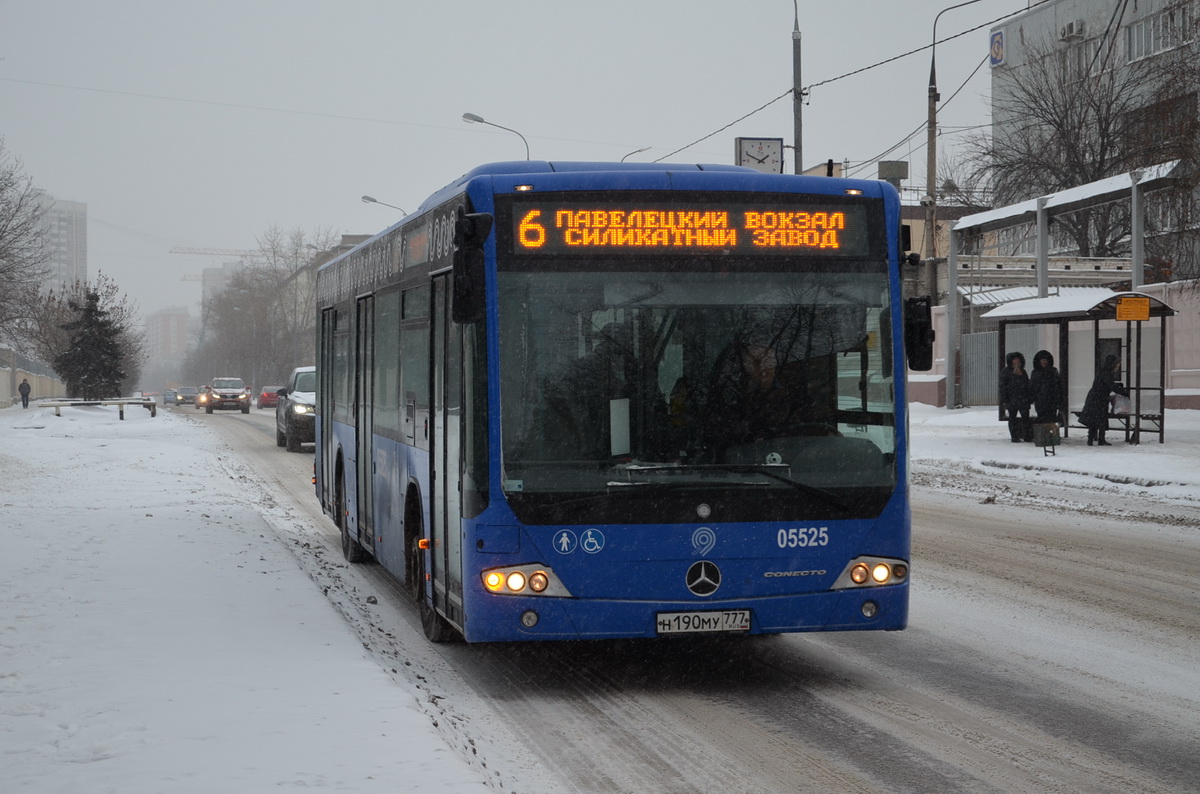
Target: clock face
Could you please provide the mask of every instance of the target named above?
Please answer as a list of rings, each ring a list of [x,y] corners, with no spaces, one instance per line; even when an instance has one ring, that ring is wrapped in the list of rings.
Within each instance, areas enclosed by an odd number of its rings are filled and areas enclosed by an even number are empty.
[[[783,144],[782,139],[774,138],[736,138],[737,164],[749,167],[765,173],[783,173]]]

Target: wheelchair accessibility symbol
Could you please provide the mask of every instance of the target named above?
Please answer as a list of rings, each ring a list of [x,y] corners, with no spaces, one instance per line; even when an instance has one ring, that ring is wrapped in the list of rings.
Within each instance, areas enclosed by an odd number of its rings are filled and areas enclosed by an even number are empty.
[[[585,552],[594,554],[602,550],[605,544],[605,536],[598,530],[593,528],[585,531],[580,541],[581,546]]]
[[[552,539],[555,551],[561,554],[570,554],[580,547],[586,552],[592,554],[600,552],[605,547],[605,538],[602,532],[593,528],[585,530],[582,537],[578,537],[573,531],[565,529],[557,531]]]

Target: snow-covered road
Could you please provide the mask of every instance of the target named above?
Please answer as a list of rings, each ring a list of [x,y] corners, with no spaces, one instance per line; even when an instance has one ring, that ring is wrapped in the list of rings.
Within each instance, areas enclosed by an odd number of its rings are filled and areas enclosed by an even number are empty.
[[[66,791],[78,780],[121,781],[120,791],[211,791],[236,782],[368,790],[644,792],[879,791],[1196,791],[1200,770],[1200,636],[1194,570],[1200,570],[1200,418],[1180,411],[1171,444],[1089,450],[1073,438],[1053,459],[1026,445],[1008,445],[1001,426],[971,414],[915,412],[913,596],[909,630],[886,634],[828,634],[672,642],[613,642],[499,645],[428,644],[403,589],[377,566],[348,566],[310,491],[311,456],[276,449],[267,415],[166,413],[131,428],[0,414],[6,515],[38,516],[38,500],[25,490],[64,482],[54,462],[75,443],[77,459],[124,461],[107,490],[48,493],[40,500],[57,511],[40,527],[0,533],[0,551],[37,555],[37,561],[2,562],[0,658],[0,756],[19,773],[17,791]],[[52,578],[72,569],[38,550],[61,518],[83,538],[61,544],[100,602],[141,564],[162,560],[154,587],[167,589],[172,557],[207,550],[185,526],[230,545],[228,555],[206,551],[190,589],[210,579],[214,593],[195,592],[194,621],[233,584],[257,605],[243,617],[274,615],[279,625],[261,628],[280,651],[248,641],[245,659],[221,658],[226,669],[277,671],[235,690],[245,701],[214,705],[210,653],[196,641],[183,658],[197,691],[175,691],[170,707],[136,703],[136,681],[122,681],[119,668],[102,671],[121,696],[105,695],[86,662],[97,639],[29,631],[30,619],[55,620],[83,594],[67,581],[37,600],[35,575]],[[230,744],[174,725],[166,713],[213,715],[224,708],[251,721],[233,732],[245,748],[166,778],[165,763],[145,764],[147,751],[169,760]],[[137,530],[161,526],[143,561],[88,554],[88,543],[114,544],[122,529],[111,513],[135,504]],[[299,620],[313,635],[297,642],[288,621]],[[321,676],[306,683],[288,669],[289,654],[297,671]],[[190,458],[182,476],[170,468],[181,454]],[[79,478],[78,462],[65,465],[68,483]],[[335,761],[311,752],[325,740]],[[157,479],[143,474],[145,465],[165,468]],[[138,631],[114,619],[112,633]],[[82,670],[93,686],[78,688]]]

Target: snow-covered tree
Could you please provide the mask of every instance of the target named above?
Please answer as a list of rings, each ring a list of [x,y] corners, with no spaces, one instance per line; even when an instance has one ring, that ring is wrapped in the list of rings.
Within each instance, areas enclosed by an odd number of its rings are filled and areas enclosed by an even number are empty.
[[[68,396],[94,400],[120,396],[121,384],[127,378],[122,366],[123,353],[120,341],[120,332],[107,311],[100,307],[100,295],[94,291],[87,291],[83,303],[71,300],[68,305],[77,317],[61,327],[69,333],[68,348],[54,358],[53,366],[66,385]]]

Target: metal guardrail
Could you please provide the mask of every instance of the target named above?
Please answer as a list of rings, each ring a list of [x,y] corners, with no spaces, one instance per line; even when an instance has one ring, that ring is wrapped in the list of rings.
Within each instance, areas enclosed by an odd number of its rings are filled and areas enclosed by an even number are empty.
[[[86,400],[64,400],[44,401],[37,403],[38,407],[47,407],[54,408],[56,416],[61,416],[61,408],[66,407],[99,406],[118,405],[120,420],[124,420],[124,409],[126,405],[137,405],[145,407],[150,411],[151,417],[156,417],[157,409],[157,401],[153,398],[126,398],[124,399],[96,400],[92,401]]]

